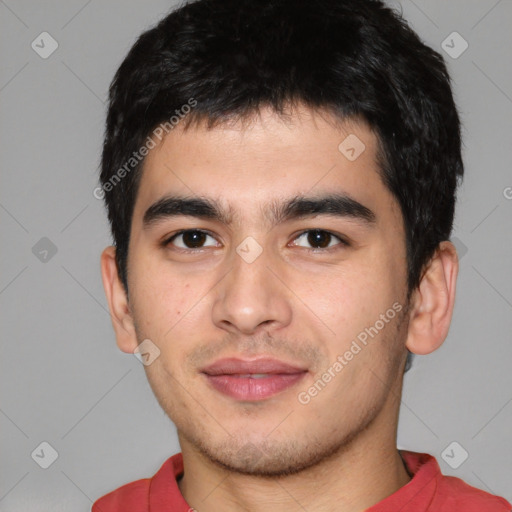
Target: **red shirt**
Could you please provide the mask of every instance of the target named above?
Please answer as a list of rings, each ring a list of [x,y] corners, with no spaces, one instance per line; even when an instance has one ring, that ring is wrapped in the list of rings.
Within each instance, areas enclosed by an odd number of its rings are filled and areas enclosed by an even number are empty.
[[[369,508],[366,512],[512,512],[512,506],[504,499],[487,493],[470,486],[458,478],[442,475],[437,461],[431,455],[404,451],[400,452],[412,477],[411,481],[381,502]],[[141,479],[125,485],[99,499],[93,504],[92,512],[189,512],[193,510],[186,502],[180,492],[176,479],[183,474],[183,463],[182,454],[178,453],[167,460],[152,478]]]

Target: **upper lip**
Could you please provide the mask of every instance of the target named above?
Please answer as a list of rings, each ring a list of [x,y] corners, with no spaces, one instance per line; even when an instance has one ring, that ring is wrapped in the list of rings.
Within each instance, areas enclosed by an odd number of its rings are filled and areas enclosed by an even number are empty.
[[[275,359],[266,357],[258,359],[250,360],[234,358],[227,358],[221,359],[202,369],[202,372],[210,376],[223,375],[232,375],[239,374],[243,375],[254,374],[292,374],[306,372],[307,370],[298,366]]]

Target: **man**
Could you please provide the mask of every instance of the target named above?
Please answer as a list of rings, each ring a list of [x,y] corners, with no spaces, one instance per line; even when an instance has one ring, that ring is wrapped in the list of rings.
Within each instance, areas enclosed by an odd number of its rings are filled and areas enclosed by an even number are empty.
[[[111,87],[99,195],[105,197],[115,245],[104,250],[101,259],[103,281],[120,350],[140,353],[154,395],[176,426],[182,452],[169,458],[153,477],[128,484],[96,501],[92,511],[363,511],[511,511],[510,503],[442,474],[432,456],[396,450],[396,436],[402,381],[408,354],[427,354],[440,347],[447,335],[454,305],[458,258],[450,239],[458,180],[463,176],[459,121],[443,59],[420,41],[402,19],[380,1],[342,0],[200,0],[181,7],[140,37],[118,70]]]

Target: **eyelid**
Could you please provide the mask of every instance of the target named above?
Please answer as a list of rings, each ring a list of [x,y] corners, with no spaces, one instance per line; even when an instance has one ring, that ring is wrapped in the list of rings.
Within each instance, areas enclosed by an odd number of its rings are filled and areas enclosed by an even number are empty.
[[[315,252],[327,252],[331,250],[334,250],[340,246],[348,247],[351,245],[347,238],[341,235],[327,229],[317,228],[308,228],[294,236],[293,241],[310,232],[315,231],[319,231],[330,235],[338,239],[340,243],[330,247],[324,248],[311,248],[294,245],[310,251]]]
[[[188,232],[197,232],[202,233],[213,238],[217,240],[215,235],[205,229],[195,228],[187,228],[178,231],[169,236],[165,237],[161,244],[164,248],[168,246],[175,238]],[[177,250],[185,252],[198,252],[204,248],[202,247],[194,249],[189,249],[180,247],[176,247]]]

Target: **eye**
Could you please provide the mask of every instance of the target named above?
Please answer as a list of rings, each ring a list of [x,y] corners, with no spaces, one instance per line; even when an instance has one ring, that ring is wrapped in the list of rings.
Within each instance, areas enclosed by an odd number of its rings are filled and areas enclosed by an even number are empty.
[[[175,246],[181,249],[188,250],[200,249],[204,247],[215,246],[218,244],[213,237],[206,231],[194,229],[183,230],[175,234],[164,242],[164,246],[171,243]],[[215,242],[210,245],[205,245],[206,241],[209,238]]]
[[[328,231],[319,229],[312,229],[304,232],[296,238],[293,244],[301,247],[305,247],[312,250],[317,249],[328,249],[340,244],[344,246],[350,245],[344,240],[338,236]],[[338,243],[334,243],[337,239]],[[297,241],[301,241],[301,243],[297,243]],[[309,248],[307,244],[310,244]]]

